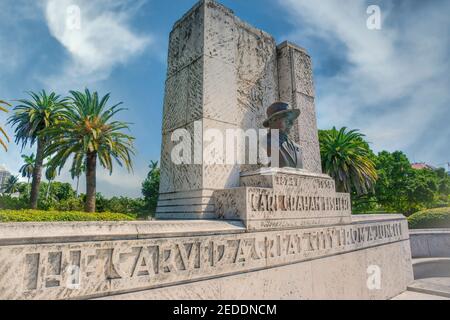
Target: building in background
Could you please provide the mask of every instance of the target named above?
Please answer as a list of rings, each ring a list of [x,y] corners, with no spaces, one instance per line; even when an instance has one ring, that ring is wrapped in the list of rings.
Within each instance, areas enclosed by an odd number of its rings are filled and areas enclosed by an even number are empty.
[[[7,171],[5,167],[0,165],[0,193],[4,192],[3,191],[3,186],[4,186],[11,175],[12,174],[8,171]]]
[[[436,169],[432,166],[428,164],[424,163],[414,163],[411,165],[413,169],[420,170],[428,169],[433,170],[434,170]]]

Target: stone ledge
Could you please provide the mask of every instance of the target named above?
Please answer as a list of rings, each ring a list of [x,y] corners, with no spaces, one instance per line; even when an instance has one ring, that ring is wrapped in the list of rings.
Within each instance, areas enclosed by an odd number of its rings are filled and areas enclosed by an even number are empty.
[[[19,244],[59,243],[72,242],[118,240],[124,240],[179,237],[180,236],[209,235],[244,233],[246,229],[240,221],[198,220],[194,221],[186,220],[180,220],[178,221],[109,222],[52,222],[48,223],[44,222],[40,223],[0,223],[0,246]]]
[[[400,220],[406,220],[405,216],[401,214],[366,214],[367,215],[363,214],[359,215],[352,215],[352,222],[354,223],[358,223],[375,222],[379,221]]]
[[[309,171],[308,170],[292,168],[262,168],[255,171],[245,172],[241,173],[240,177],[243,177],[265,175],[286,174],[298,176],[317,177],[326,179],[330,179],[330,176],[322,173],[318,173]]]
[[[441,229],[416,229],[410,230],[410,234],[413,235],[435,234],[450,234],[450,228],[445,228]]]
[[[165,221],[121,222],[73,222],[7,223],[0,223],[0,246],[19,244],[31,244],[61,242],[97,241],[116,240],[151,239],[151,238],[225,234],[244,233],[247,231],[244,225],[241,221],[228,220],[229,221],[217,220],[167,220]],[[392,214],[380,215],[352,216],[352,224],[370,223],[373,222],[395,220],[405,220],[404,215]]]

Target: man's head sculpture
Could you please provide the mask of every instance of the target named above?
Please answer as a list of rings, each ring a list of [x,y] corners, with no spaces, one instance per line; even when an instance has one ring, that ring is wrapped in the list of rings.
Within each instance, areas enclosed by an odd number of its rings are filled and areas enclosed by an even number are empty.
[[[277,143],[272,141],[272,130],[279,130],[279,139],[277,148],[279,151],[279,163],[278,167],[303,168],[302,154],[299,146],[289,139],[288,135],[295,122],[300,115],[300,110],[290,108],[289,103],[277,102],[268,107],[267,112],[267,120],[264,121],[263,126],[270,129],[268,136],[268,156],[271,157],[272,143]],[[274,165],[273,161],[270,165]]]
[[[295,120],[300,116],[300,110],[296,109],[291,109],[288,103],[281,102],[277,102],[268,107],[267,111],[267,115],[268,119],[264,121],[263,126],[267,128],[278,129],[282,132],[289,133],[289,132],[293,125]]]

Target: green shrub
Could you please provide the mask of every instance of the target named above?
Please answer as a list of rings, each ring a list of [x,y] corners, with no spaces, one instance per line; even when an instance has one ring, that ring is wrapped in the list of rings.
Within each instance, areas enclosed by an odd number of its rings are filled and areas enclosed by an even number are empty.
[[[9,195],[0,195],[0,210],[7,209],[16,210],[28,208],[29,204],[29,200],[21,197],[19,198],[14,198]]]
[[[417,229],[440,228],[450,228],[450,207],[443,208],[431,209],[418,212],[408,217],[408,221],[410,229]]]
[[[41,222],[64,221],[128,221],[135,220],[135,216],[116,213],[105,212],[103,213],[89,213],[74,211],[68,211],[64,212],[58,211],[42,211],[25,209],[27,210],[0,210],[0,222]]]
[[[84,207],[84,203],[82,199],[80,198],[70,198],[68,199],[59,201],[55,207],[54,206],[54,210],[59,211],[83,211]],[[112,211],[111,209],[111,212],[120,212],[118,211]]]

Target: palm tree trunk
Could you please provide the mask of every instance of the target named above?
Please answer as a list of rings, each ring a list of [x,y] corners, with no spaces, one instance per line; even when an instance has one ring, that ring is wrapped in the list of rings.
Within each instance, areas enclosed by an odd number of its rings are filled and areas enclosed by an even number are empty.
[[[86,178],[86,195],[85,212],[95,212],[96,202],[96,168],[97,152],[91,152],[87,154]]]
[[[48,200],[50,190],[51,186],[51,179],[50,181],[49,179],[47,188],[46,193],[46,200]]]
[[[77,176],[76,192],[76,197],[78,197],[79,193],[79,182],[80,176]]]
[[[39,138],[37,144],[37,151],[36,160],[33,172],[33,176],[31,190],[30,201],[30,205],[31,209],[37,209],[38,203],[39,191],[39,187],[41,182],[42,174],[42,170],[44,158],[44,153],[45,143],[43,138]]]

